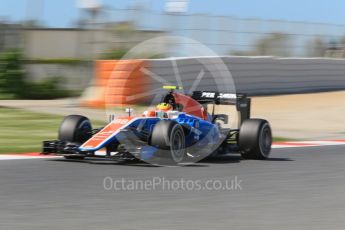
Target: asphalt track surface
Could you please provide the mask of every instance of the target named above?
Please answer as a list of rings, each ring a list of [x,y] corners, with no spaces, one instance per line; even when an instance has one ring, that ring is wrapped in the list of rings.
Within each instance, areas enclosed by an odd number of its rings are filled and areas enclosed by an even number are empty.
[[[274,149],[270,161],[242,160],[236,155],[204,162],[191,166],[171,168],[145,165],[118,165],[106,161],[73,162],[51,159],[6,160],[0,162],[0,229],[51,229],[174,229],[318,229],[345,229],[345,146],[326,146],[320,147]],[[184,178],[185,180],[232,179],[237,176],[241,183],[241,189],[236,190],[200,191],[173,190],[127,191],[104,190],[103,181],[105,177],[124,178],[135,180],[148,180],[158,176],[171,180]]]

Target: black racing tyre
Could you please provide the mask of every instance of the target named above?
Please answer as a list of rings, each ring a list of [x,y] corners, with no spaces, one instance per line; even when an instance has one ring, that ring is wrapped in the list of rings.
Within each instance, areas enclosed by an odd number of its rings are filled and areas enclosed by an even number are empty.
[[[91,123],[88,118],[78,115],[70,115],[65,117],[60,126],[58,137],[59,140],[81,144],[88,140],[92,135],[92,127]]]
[[[78,115],[70,115],[65,117],[60,126],[59,130],[58,139],[62,141],[71,142],[79,144],[81,144],[88,140],[92,135],[92,127],[91,123],[88,118]],[[80,160],[85,158],[82,156],[65,156],[66,159],[71,159]]]
[[[243,122],[240,128],[238,141],[240,152],[242,157],[246,159],[264,159],[268,158],[271,150],[272,140],[272,132],[269,124],[266,120],[260,119],[248,119]]]
[[[155,163],[166,165],[175,165],[180,163],[184,160],[186,155],[185,136],[183,129],[176,121],[168,120],[161,120],[155,125],[150,140],[152,146],[158,148],[158,152],[157,156],[160,158]]]

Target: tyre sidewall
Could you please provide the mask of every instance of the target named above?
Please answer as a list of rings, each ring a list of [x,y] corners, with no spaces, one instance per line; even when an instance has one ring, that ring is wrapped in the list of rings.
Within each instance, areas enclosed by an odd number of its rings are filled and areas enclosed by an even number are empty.
[[[165,165],[175,165],[183,161],[186,153],[185,141],[185,137],[183,129],[176,121],[170,120],[160,120],[155,126],[152,133],[151,138],[150,136],[151,141],[151,145],[157,148],[157,152],[156,156],[155,163]],[[181,152],[180,156],[174,155],[174,141],[176,141],[176,138],[179,138],[179,147]]]
[[[179,124],[175,124],[172,128],[170,134],[170,148],[171,156],[174,161],[174,162],[179,163],[183,161],[185,156],[186,151],[185,140],[185,136],[182,128]],[[178,143],[178,148],[174,148],[177,147],[174,143],[175,141],[181,143]],[[177,150],[179,151],[178,155],[173,153]]]
[[[259,159],[266,159],[269,155],[271,149],[272,135],[271,129],[269,124],[266,120],[260,119],[251,119],[244,121],[240,129],[239,140],[239,146],[241,153],[244,158]],[[268,143],[268,140],[263,139],[265,136],[265,131],[268,136],[266,138],[270,139]],[[267,142],[269,146],[263,146],[263,141]]]
[[[78,115],[70,115],[66,117],[65,117],[60,126],[59,131],[58,139],[62,141],[72,142],[77,143],[82,143],[89,139],[92,135],[91,133],[92,129],[91,123],[88,118]]]

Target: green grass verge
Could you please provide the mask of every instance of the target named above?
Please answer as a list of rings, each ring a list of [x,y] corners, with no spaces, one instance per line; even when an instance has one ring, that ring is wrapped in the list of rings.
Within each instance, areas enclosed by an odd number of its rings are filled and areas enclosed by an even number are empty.
[[[10,100],[15,99],[15,95],[6,93],[0,92],[0,100]]]
[[[282,142],[295,141],[299,141],[296,139],[289,138],[279,137],[273,137],[273,142]]]
[[[13,153],[40,152],[43,139],[44,140],[52,140],[57,138],[58,129],[63,116],[52,115],[29,112],[24,110],[5,108],[0,108],[0,154]],[[96,121],[92,121],[95,127],[104,125],[104,122]]]

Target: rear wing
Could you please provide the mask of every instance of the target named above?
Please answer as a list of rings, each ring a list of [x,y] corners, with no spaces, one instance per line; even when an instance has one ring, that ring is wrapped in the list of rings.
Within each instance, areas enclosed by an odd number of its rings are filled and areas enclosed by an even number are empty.
[[[237,112],[238,110],[241,125],[244,120],[246,120],[250,118],[251,105],[251,99],[246,96],[248,95],[239,93],[238,94],[230,93],[223,93],[212,91],[194,91],[192,95],[192,98],[197,101],[201,104],[210,104],[210,103],[218,105],[235,105],[236,107]]]

